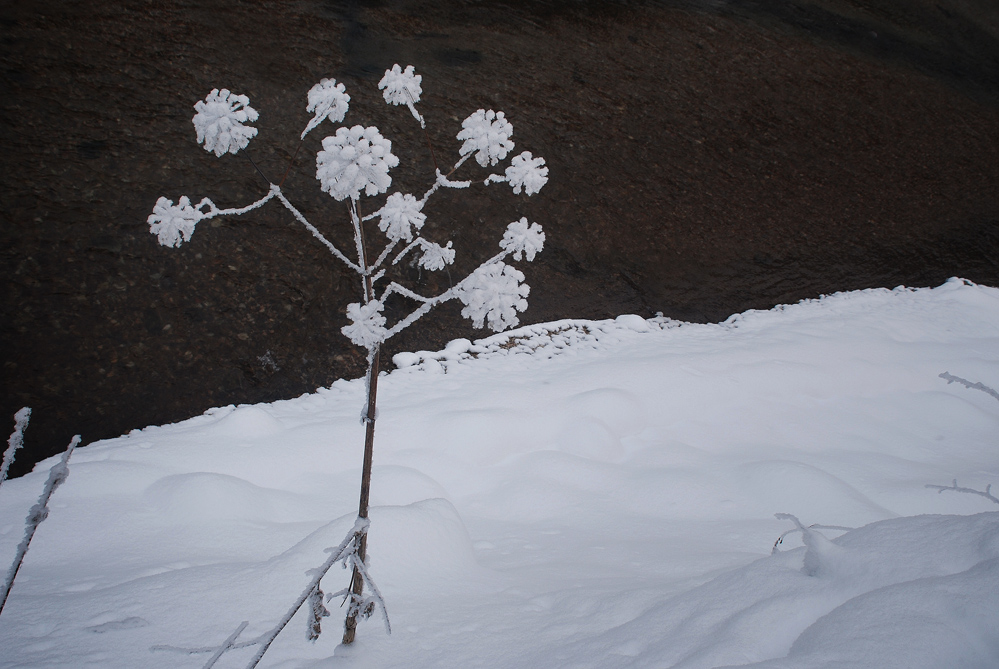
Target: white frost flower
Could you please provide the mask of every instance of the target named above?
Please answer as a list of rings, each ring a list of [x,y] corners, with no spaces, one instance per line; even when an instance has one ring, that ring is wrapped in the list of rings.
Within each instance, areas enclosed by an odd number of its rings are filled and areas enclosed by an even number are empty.
[[[419,265],[430,271],[437,271],[454,262],[455,252],[452,248],[452,242],[449,241],[445,247],[442,247],[438,244],[430,242],[423,242],[422,247],[424,252],[419,261]]]
[[[309,90],[307,112],[314,112],[314,117],[309,123],[302,134],[302,138],[326,119],[329,118],[332,123],[339,123],[344,119],[349,107],[350,96],[346,94],[344,85],[333,80],[325,78]]]
[[[498,332],[517,325],[519,321],[516,312],[525,310],[528,305],[525,298],[529,295],[530,289],[528,285],[522,283],[525,274],[504,263],[493,263],[479,268],[459,287],[458,297],[465,306],[461,313],[465,317],[471,319],[476,328],[482,328],[486,320],[491,329]]]
[[[549,169],[545,165],[545,161],[543,157],[533,158],[531,152],[525,151],[512,159],[510,166],[505,169],[506,180],[512,185],[514,194],[519,194],[522,188],[528,197],[540,191],[547,182]]]
[[[357,200],[362,190],[368,197],[385,192],[392,183],[388,171],[399,164],[398,158],[391,153],[391,142],[383,137],[375,126],[365,128],[358,125],[351,128],[340,127],[334,136],[326,137],[322,143],[324,149],[317,154],[317,176],[323,190],[339,201],[349,198]]]
[[[370,350],[383,341],[387,332],[385,327],[386,319],[381,312],[383,305],[379,300],[373,300],[365,304],[353,303],[347,306],[347,316],[351,320],[350,324],[341,328],[341,332],[351,340],[354,344]]]
[[[520,260],[523,254],[528,261],[533,261],[537,252],[541,252],[546,237],[539,223],[529,223],[525,216],[518,221],[510,223],[500,243],[501,248],[513,254],[514,260]]]
[[[192,121],[196,130],[198,143],[203,143],[206,151],[213,152],[219,157],[227,153],[234,154],[246,147],[250,139],[258,133],[257,129],[242,124],[257,121],[258,112],[249,106],[248,96],[231,94],[228,89],[213,89],[203,101],[199,100],[194,106],[197,112]]]
[[[413,239],[413,229],[418,230],[422,228],[426,219],[425,215],[421,213],[423,202],[408,194],[393,193],[387,199],[385,204],[380,211],[380,218],[379,227],[391,241],[405,240],[407,243]]]
[[[159,244],[169,247],[179,247],[182,242],[190,240],[196,225],[205,216],[192,206],[188,197],[181,196],[176,206],[171,200],[161,196],[154,206],[153,212],[147,219],[151,233],[157,235]]]
[[[503,160],[514,147],[514,143],[509,139],[513,132],[513,126],[506,120],[503,112],[488,111],[480,109],[465,119],[462,123],[463,130],[455,137],[464,142],[458,153],[463,156],[474,152],[477,162],[484,167],[496,164],[499,160]]]
[[[386,103],[394,105],[410,105],[420,101],[422,76],[416,74],[412,65],[407,66],[404,71],[396,63],[391,69],[386,71],[377,88],[383,91],[383,95]]]

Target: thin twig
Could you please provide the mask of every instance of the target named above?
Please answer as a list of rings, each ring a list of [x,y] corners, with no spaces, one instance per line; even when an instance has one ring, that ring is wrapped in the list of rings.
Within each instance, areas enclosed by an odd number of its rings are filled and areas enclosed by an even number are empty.
[[[30,419],[31,412],[31,408],[27,407],[23,407],[14,415],[15,423],[14,430],[10,436],[8,442],[8,447],[5,451],[0,469],[0,485],[6,479],[10,465],[14,462],[15,453],[23,444],[23,434]]]
[[[17,553],[7,575],[0,603],[1,614],[13,584],[38,525],[48,517],[49,511],[47,504],[55,489],[67,478],[69,473],[68,464],[69,459],[81,439],[80,435],[75,435],[58,463],[50,469],[49,476],[42,493],[36,503],[29,511],[26,521],[25,534],[17,549]]]
[[[956,478],[954,479],[951,486],[943,486],[931,484],[927,484],[925,488],[936,489],[940,493],[946,490],[978,495],[990,500],[994,503],[999,504],[999,499],[991,494],[991,484],[986,485],[984,492],[969,488],[962,487],[958,487]]]
[[[938,376],[947,381],[948,384],[956,382],[970,389],[974,389],[979,390],[988,394],[999,401],[999,392],[979,382],[973,383],[965,379],[952,375],[947,372],[944,372]]]

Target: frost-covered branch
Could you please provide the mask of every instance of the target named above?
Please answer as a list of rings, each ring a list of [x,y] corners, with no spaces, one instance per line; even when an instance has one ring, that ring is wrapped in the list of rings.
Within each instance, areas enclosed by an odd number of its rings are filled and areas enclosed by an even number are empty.
[[[374,594],[368,598],[352,601],[352,606],[359,606],[361,612],[366,611],[369,616],[377,605],[383,613],[386,630],[391,633],[390,623],[381,595],[367,571],[366,567],[358,558],[358,548],[370,525],[369,520],[359,517],[341,544],[334,549],[326,549],[331,554],[322,565],[307,572],[310,577],[309,583],[292,605],[272,628],[252,639],[236,642],[237,638],[249,624],[244,620],[221,646],[199,647],[181,647],[166,645],[153,646],[150,650],[165,650],[190,654],[215,653],[203,669],[210,669],[225,651],[260,646],[246,669],[254,669],[276,638],[307,601],[311,603],[307,632],[308,639],[315,640],[321,632],[320,619],[328,615],[322,602],[341,596],[352,596],[348,589],[327,595],[323,593],[320,584],[323,578],[336,563],[341,562],[345,568],[358,570]]]
[[[224,653],[233,648],[236,640],[249,623],[248,621],[242,621],[238,627],[234,631],[216,651],[214,654],[204,666],[203,669],[211,669]]]
[[[38,525],[48,517],[49,511],[47,504],[55,489],[69,476],[68,462],[73,452],[80,441],[80,435],[76,435],[71,440],[59,463],[51,468],[48,479],[38,500],[31,508],[26,519],[24,537],[18,546],[14,561],[8,571],[6,576],[0,605],[1,614],[10,591]]]
[[[14,414],[15,426],[13,431],[8,440],[8,446],[4,453],[2,464],[0,467],[0,485],[6,479],[10,466],[14,460],[16,451],[23,446],[23,434],[30,419],[31,411],[30,407],[24,407]]]
[[[979,382],[973,383],[965,379],[952,375],[947,372],[945,372],[939,375],[939,377],[947,381],[948,384],[956,382],[970,389],[974,389],[983,391],[999,401],[999,392]]]
[[[849,527],[814,524],[805,527],[795,515],[784,513],[777,513],[774,517],[784,520],[789,520],[795,524],[795,528],[788,530],[780,535],[775,542],[772,549],[772,555],[780,552],[777,546],[781,545],[785,537],[801,531],[804,536],[809,531],[818,529],[844,531],[849,531],[853,529]]]
[[[978,495],[990,500],[994,503],[999,504],[999,498],[996,498],[991,492],[991,484],[986,485],[985,490],[979,491],[971,488],[959,487],[955,478],[950,486],[944,486],[931,484],[927,484],[925,488],[936,489],[940,494],[944,491],[952,491]]]
[[[359,274],[364,274],[359,265],[354,263],[348,258],[297,210],[283,194],[278,186],[271,184],[271,190],[286,208],[322,243],[326,246],[335,257]]]

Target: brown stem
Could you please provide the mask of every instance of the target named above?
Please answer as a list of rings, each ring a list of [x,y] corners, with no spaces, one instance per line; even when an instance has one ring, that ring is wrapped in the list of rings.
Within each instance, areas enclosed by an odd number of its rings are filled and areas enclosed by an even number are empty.
[[[372,464],[377,395],[377,385],[380,368],[380,347],[376,346],[371,355],[367,375],[367,405],[364,419],[366,424],[361,486],[359,499],[358,516],[367,520],[368,514],[370,484]],[[352,607],[345,620],[342,643],[347,646],[354,641],[357,622],[357,610]],[[360,243],[359,264],[367,273],[366,249],[359,209],[356,200],[351,202],[354,208],[353,215],[357,217]],[[363,593],[363,577],[356,566],[353,571],[350,589],[353,594],[352,598],[357,602]],[[366,555],[367,531],[358,536],[357,558],[363,563]],[[370,275],[364,274],[363,281],[365,300],[373,300],[373,288]]]

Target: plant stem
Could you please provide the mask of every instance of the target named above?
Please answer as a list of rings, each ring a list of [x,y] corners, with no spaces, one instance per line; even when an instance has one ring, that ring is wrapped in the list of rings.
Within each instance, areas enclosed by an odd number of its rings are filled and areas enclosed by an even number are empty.
[[[380,369],[380,347],[376,345],[369,353],[369,362],[367,374],[367,404],[364,418],[366,430],[358,513],[358,518],[368,519],[368,512],[376,411],[378,377]],[[369,301],[375,298],[370,275],[367,273],[366,248],[357,200],[352,200],[352,217],[354,221],[359,257],[359,264],[365,271],[362,277],[365,301]],[[342,643],[347,646],[354,641],[357,622],[357,610],[352,608],[345,619]],[[363,577],[356,565],[353,570],[350,588],[355,601],[359,601],[363,592]],[[357,557],[363,564],[366,554],[367,531],[358,536]]]

